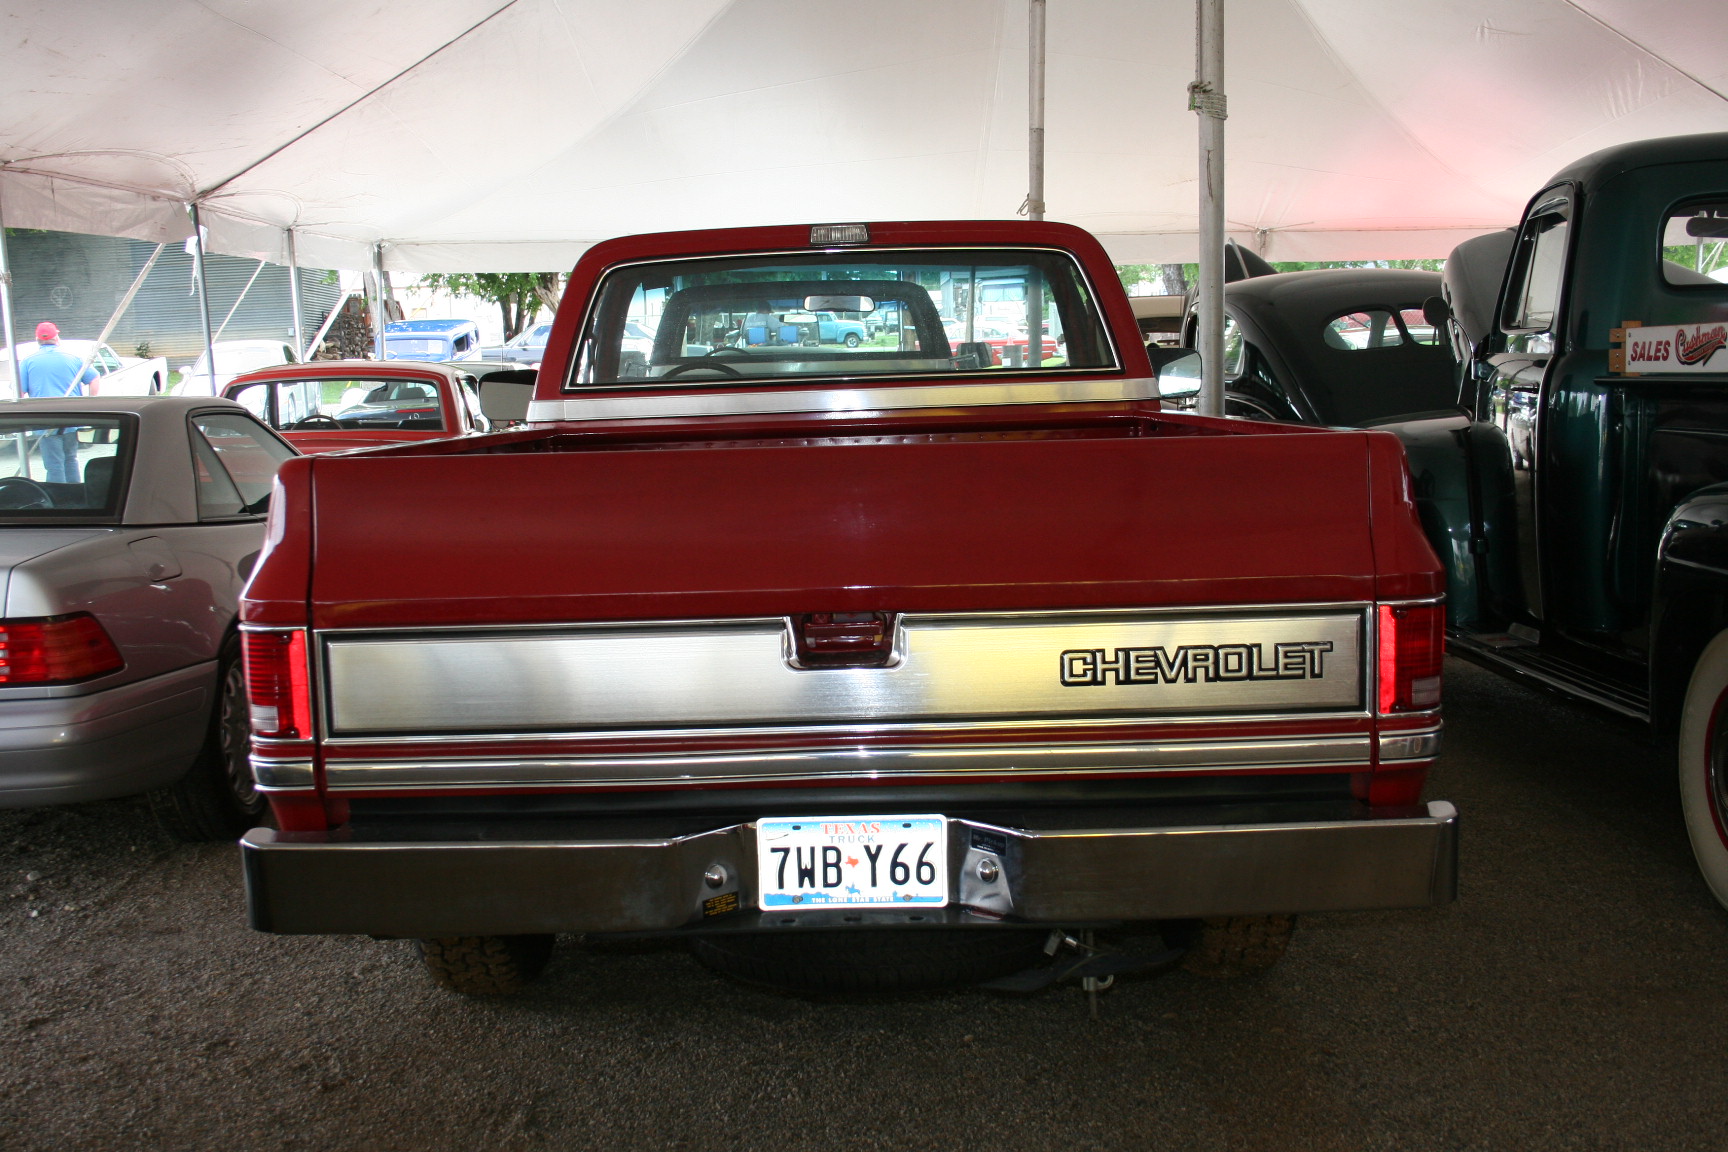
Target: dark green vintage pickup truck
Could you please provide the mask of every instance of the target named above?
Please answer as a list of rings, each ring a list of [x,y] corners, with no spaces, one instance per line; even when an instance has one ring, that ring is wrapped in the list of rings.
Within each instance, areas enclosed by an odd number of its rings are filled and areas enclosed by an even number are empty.
[[[1446,322],[1462,365],[1461,415],[1406,418],[1396,426],[1407,445],[1424,522],[1447,571],[1451,648],[1456,653],[1608,708],[1678,742],[1680,782],[1692,845],[1713,894],[1728,905],[1728,133],[1650,140],[1599,151],[1561,171],[1532,199],[1518,229],[1470,241],[1448,260]]]

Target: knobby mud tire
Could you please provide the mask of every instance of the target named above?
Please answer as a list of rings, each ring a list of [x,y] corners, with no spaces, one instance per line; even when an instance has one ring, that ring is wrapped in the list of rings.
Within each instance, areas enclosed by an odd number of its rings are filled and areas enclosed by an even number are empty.
[[[1264,972],[1278,963],[1285,955],[1296,921],[1295,915],[1269,915],[1205,919],[1200,923],[1190,948],[1182,963],[1184,969],[1196,975],[1211,979],[1232,979]]]
[[[418,950],[426,969],[434,981],[443,988],[469,996],[509,995],[518,992],[543,972],[553,950],[553,935],[516,935],[512,936],[468,936],[417,940]]]
[[[800,930],[788,932],[697,936],[690,945],[697,960],[710,969],[743,982],[790,991],[854,993],[901,992],[982,982],[1021,971],[1042,959],[1047,930],[933,928],[929,929]]]

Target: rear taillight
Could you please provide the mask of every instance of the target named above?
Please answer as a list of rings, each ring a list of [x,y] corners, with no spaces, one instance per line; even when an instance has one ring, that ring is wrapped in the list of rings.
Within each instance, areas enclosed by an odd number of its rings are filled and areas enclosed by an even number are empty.
[[[1438,604],[1381,605],[1378,616],[1379,648],[1379,713],[1386,714],[1430,711],[1440,705],[1444,649],[1444,607]]]
[[[124,661],[100,622],[86,612],[66,616],[38,619],[0,621],[0,684],[41,684],[64,683],[87,679],[123,668]]]
[[[254,736],[275,739],[310,739],[310,702],[305,633],[299,630],[275,632],[247,632],[242,634],[244,661],[251,724]]]

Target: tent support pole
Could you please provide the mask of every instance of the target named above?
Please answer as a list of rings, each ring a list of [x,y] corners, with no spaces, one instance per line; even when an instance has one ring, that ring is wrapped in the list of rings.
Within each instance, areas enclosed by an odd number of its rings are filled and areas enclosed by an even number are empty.
[[[21,395],[20,368],[15,337],[12,297],[12,277],[6,240],[3,213],[0,211],[0,325],[4,330],[4,338],[8,360],[8,377],[10,381],[10,397],[17,400]]]
[[[373,249],[372,274],[373,302],[374,353],[376,359],[385,360],[385,338],[384,333],[385,323],[384,271],[382,264],[382,244],[374,244]]]
[[[1029,0],[1029,45],[1028,192],[1024,209],[1030,220],[1039,221],[1044,219],[1045,124],[1046,20],[1046,0]]]
[[[238,296],[221,323],[215,331],[215,336],[219,337],[243,302],[250,289],[266,265],[268,261],[261,259]]]
[[[198,282],[201,322],[205,339],[207,374],[211,394],[215,395],[216,387],[214,360],[214,338],[210,317],[206,268],[206,255],[198,205],[195,201],[190,207],[193,229],[193,237],[195,248],[195,262]]]
[[[134,280],[99,333],[79,367],[76,377],[81,379],[85,370],[89,368],[100,346],[107,341],[123,315],[134,299],[165,248],[164,244],[159,243]]]
[[[298,264],[294,229],[291,227],[286,230],[286,254],[288,263],[289,285],[289,299],[292,316],[292,327],[297,358],[302,361],[309,359],[309,351],[306,347],[305,336],[301,312],[302,304],[298,279]]]
[[[1045,85],[1047,58],[1046,22],[1047,10],[1046,0],[1029,0],[1029,180],[1026,204],[1028,219],[1042,222],[1045,214],[1044,186],[1045,164]],[[1042,278],[1035,269],[1029,269],[1026,284],[1026,317],[1028,333],[1028,367],[1039,367],[1042,362]]]
[[[1224,121],[1228,112],[1224,90],[1224,0],[1197,0],[1196,79],[1190,86],[1190,108],[1199,114],[1200,222],[1199,234],[1198,343],[1202,361],[1202,377],[1197,409],[1201,415],[1220,416],[1224,415],[1223,392],[1224,347],[1223,330],[1224,249],[1225,235]]]

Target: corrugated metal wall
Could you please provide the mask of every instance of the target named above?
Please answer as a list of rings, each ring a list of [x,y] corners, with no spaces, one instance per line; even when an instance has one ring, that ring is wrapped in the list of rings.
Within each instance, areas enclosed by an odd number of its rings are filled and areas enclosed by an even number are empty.
[[[52,320],[68,338],[91,338],[97,335],[155,247],[136,240],[59,232],[7,230],[6,243],[13,274],[13,300],[17,339],[30,340],[39,321]],[[204,347],[191,257],[179,245],[167,247],[108,341],[121,355],[134,355],[147,343],[149,355],[167,356],[172,368],[195,357]],[[287,267],[267,263],[217,339],[290,338],[293,333]],[[212,329],[221,326],[259,262],[211,254],[207,269]],[[309,340],[340,296],[334,272],[303,268],[300,272],[302,323]]]

